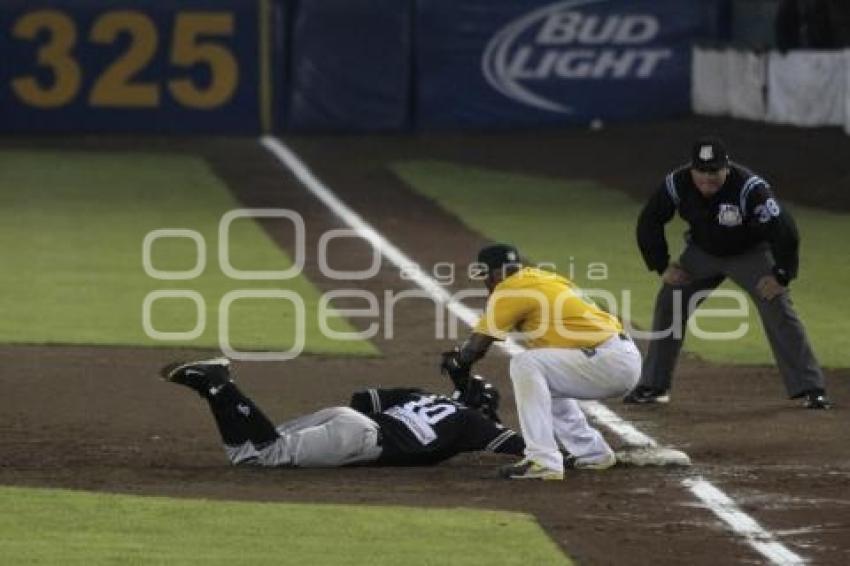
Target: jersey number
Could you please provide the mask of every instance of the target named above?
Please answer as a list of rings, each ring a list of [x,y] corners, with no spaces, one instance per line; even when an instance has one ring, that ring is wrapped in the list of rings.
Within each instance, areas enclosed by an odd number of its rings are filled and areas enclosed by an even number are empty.
[[[425,396],[416,401],[412,401],[404,404],[403,410],[413,413],[431,426],[435,425],[450,415],[456,412],[457,408],[454,404],[443,401],[439,401],[436,396]]]

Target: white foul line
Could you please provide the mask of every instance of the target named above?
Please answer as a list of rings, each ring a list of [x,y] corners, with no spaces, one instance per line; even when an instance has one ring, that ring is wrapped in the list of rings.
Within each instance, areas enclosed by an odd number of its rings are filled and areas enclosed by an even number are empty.
[[[775,564],[788,565],[803,564],[804,560],[779,542],[752,518],[746,514],[723,492],[702,477],[697,476],[683,480],[683,484],[722,520],[730,525],[735,525],[734,530],[746,540],[756,550]]]
[[[279,159],[312,194],[322,202],[348,226],[369,243],[395,266],[402,269],[416,264],[413,260],[388,240],[342,201],[310,171],[300,158],[278,139],[271,136],[262,136],[259,142]],[[708,481],[699,476],[684,479],[682,483],[693,494],[735,533],[744,538],[749,545],[774,564],[780,565],[805,564],[804,559],[777,541],[774,536],[741,510],[728,496]],[[657,446],[657,442],[620,417],[601,403],[594,401],[584,401],[582,407],[594,420],[616,434],[629,446]],[[474,311],[453,298],[437,281],[420,270],[411,270],[410,279],[456,316],[472,327],[479,317]],[[522,347],[514,342],[496,342],[511,356],[522,351]]]

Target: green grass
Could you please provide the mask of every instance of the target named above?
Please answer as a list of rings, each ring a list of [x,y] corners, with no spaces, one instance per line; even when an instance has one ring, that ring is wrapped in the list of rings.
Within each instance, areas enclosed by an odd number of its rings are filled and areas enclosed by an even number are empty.
[[[218,308],[223,295],[237,289],[267,290],[284,289],[297,293],[305,302],[306,351],[374,355],[374,347],[366,341],[333,341],[320,334],[316,312],[319,291],[303,276],[283,281],[238,281],[227,278],[218,266],[218,222],[224,212],[241,207],[200,157],[166,154],[2,151],[0,155],[0,240],[4,243],[2,292],[0,296],[0,343],[46,343],[217,346]],[[206,268],[198,278],[190,281],[162,281],[148,277],[142,266],[142,242],[149,231],[163,228],[187,228],[201,233],[206,243]],[[193,290],[203,295],[207,325],[201,336],[191,341],[164,342],[147,337],[142,325],[142,306],[147,293],[161,289]],[[269,299],[236,301],[230,313],[232,345],[240,349],[285,349],[294,345],[294,311],[291,304]],[[241,270],[284,269],[293,263],[253,220],[243,219],[233,223],[229,245],[232,265]],[[185,298],[160,300],[151,307],[152,328],[165,332],[190,331],[196,324],[195,304]],[[185,238],[159,239],[152,247],[152,265],[159,270],[189,270],[195,265],[195,243]],[[334,314],[329,327],[350,333],[349,323]]]
[[[636,245],[634,231],[637,215],[642,205],[623,193],[592,182],[555,179],[499,172],[441,162],[418,161],[394,164],[393,170],[411,186],[461,218],[468,226],[493,240],[513,242],[534,261],[555,263],[561,273],[572,277],[580,286],[607,290],[614,294],[623,314],[641,328],[649,328],[652,308],[659,283],[657,275],[647,271]],[[795,304],[821,362],[830,367],[848,367],[850,345],[843,319],[835,310],[848,301],[846,285],[850,278],[850,267],[844,247],[850,239],[850,216],[795,206],[793,211],[802,235],[801,276],[792,286]],[[732,341],[708,341],[689,336],[685,347],[712,362],[745,364],[773,364],[773,359],[754,306],[750,303],[747,333],[740,339]],[[678,219],[666,228],[672,253],[675,258],[681,249],[684,224]],[[714,332],[734,331],[742,320],[704,320],[699,328]],[[701,310],[734,306],[730,299],[709,299]],[[624,289],[631,289],[631,308],[625,309],[621,297]],[[607,274],[594,270],[593,261],[607,264]],[[737,287],[727,282],[720,288],[733,289]],[[608,275],[604,280],[594,279],[600,275]],[[469,250],[470,258],[477,251]]]
[[[227,565],[241,564],[416,565],[571,564],[531,517],[523,514],[462,509],[422,509],[390,507],[223,502],[114,495],[68,491],[2,487],[0,491],[0,554],[7,563],[82,565],[123,564],[172,564]]]

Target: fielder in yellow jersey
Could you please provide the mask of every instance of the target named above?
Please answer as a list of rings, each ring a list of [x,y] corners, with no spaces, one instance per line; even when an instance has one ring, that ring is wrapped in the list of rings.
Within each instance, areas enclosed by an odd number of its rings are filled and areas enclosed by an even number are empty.
[[[493,341],[516,335],[529,349],[513,356],[510,371],[523,436],[526,440],[525,459],[501,469],[501,476],[511,479],[563,479],[564,468],[605,470],[616,463],[614,452],[598,431],[589,425],[576,400],[594,400],[621,396],[633,388],[640,375],[641,355],[617,318],[599,308],[569,280],[554,273],[523,266],[516,247],[504,243],[481,249],[477,263],[490,294],[483,316],[462,346],[444,355],[443,368],[453,375],[469,375],[472,364],[485,355]]]
[[[613,336],[623,332],[623,327],[617,318],[601,309],[591,300],[585,297],[573,282],[557,274],[536,268],[524,267],[497,284],[488,299],[485,312],[473,331],[503,340],[510,332],[518,332],[528,348],[591,348],[599,345]]]

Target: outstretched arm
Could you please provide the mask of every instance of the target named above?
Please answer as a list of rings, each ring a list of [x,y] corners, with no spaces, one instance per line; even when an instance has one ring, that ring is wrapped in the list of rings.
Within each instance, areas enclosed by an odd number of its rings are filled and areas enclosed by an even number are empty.
[[[477,411],[467,409],[465,425],[462,430],[460,441],[462,451],[487,451],[521,456],[524,452],[525,444],[522,436],[512,430],[492,421]]]
[[[352,408],[364,414],[368,415],[380,413],[390,407],[395,405],[408,398],[413,393],[422,393],[424,390],[417,388],[396,388],[388,389],[372,388],[353,393],[349,405]]]
[[[485,355],[490,346],[495,339],[487,335],[473,332],[469,338],[459,347],[443,353],[440,366],[441,372],[449,376],[454,384],[455,388],[463,394],[467,391],[470,378],[470,371],[473,364]]]
[[[461,346],[459,350],[458,361],[459,365],[468,369],[477,361],[483,357],[487,352],[495,339],[491,336],[484,334],[473,332],[470,336]]]

